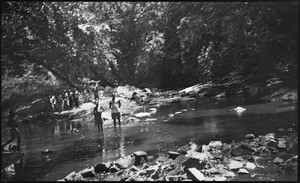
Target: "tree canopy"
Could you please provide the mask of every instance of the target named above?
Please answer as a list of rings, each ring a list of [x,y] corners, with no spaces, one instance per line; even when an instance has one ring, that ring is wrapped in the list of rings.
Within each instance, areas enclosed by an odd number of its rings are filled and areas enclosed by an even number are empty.
[[[295,1],[283,2],[29,2],[9,1],[1,3],[2,42],[1,40],[2,78],[24,77],[30,75],[42,77],[47,80],[49,72],[72,87],[77,87],[84,78],[100,81],[102,85],[112,85],[113,81],[117,80],[122,84],[138,85],[145,84],[167,88],[181,87],[210,81],[217,82],[229,80],[232,76],[255,77],[263,80],[275,76],[296,85],[297,81],[299,2]]]

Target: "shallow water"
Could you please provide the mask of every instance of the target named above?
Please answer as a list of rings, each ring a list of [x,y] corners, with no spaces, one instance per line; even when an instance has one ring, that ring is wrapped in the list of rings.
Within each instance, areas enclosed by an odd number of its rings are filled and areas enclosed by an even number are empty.
[[[171,147],[187,144],[190,140],[198,144],[207,144],[212,140],[220,140],[223,142],[239,141],[243,139],[246,134],[253,133],[255,136],[262,135],[272,132],[276,133],[279,128],[287,128],[292,127],[298,129],[297,103],[287,102],[280,102],[264,103],[264,101],[257,101],[250,99],[246,100],[238,97],[234,97],[230,99],[208,99],[204,98],[194,101],[175,102],[170,105],[163,105],[158,108],[157,113],[150,117],[158,119],[156,121],[146,122],[142,119],[138,126],[134,126],[127,124],[114,129],[112,125],[104,125],[104,132],[100,134],[93,123],[80,118],[72,121],[57,121],[45,123],[41,122],[33,124],[19,124],[20,131],[22,136],[22,144],[28,153],[23,180],[32,181],[53,181],[63,178],[73,171],[79,171],[89,166],[95,165],[98,163],[113,160],[123,154],[129,155],[135,151],[143,150],[150,154],[162,151],[168,151]],[[241,106],[247,109],[241,116],[234,112],[229,110],[237,106]],[[50,149],[54,152],[46,155],[41,154],[41,150]],[[74,127],[80,130],[74,134],[67,132]],[[179,111],[183,112],[172,117],[168,117],[168,114],[173,114]],[[146,111],[153,106],[145,106],[144,111]],[[281,177],[272,178],[276,180],[285,179]],[[253,180],[251,178],[243,180]],[[291,176],[287,176],[292,180]]]

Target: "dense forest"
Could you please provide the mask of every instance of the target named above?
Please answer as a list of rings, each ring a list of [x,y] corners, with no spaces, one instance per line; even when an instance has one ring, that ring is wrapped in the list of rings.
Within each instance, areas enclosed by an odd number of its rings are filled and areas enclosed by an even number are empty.
[[[299,1],[279,2],[14,2],[1,2],[1,12],[2,37],[1,41],[2,77],[2,101],[25,92],[29,94],[37,94],[48,89],[52,90],[56,82],[72,87],[77,87],[85,81],[96,80],[103,86],[111,85],[116,80],[122,85],[149,86],[163,88],[177,88],[189,86],[198,83],[212,82],[217,83],[229,81],[233,77],[253,78],[259,81],[265,81],[274,77],[286,82],[292,87],[297,87],[298,49]]]

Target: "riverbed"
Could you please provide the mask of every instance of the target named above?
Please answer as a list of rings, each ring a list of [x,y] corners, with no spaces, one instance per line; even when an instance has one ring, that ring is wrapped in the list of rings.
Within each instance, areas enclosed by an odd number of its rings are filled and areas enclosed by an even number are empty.
[[[158,111],[149,117],[143,117],[137,126],[126,124],[116,128],[110,123],[104,125],[104,131],[100,132],[88,118],[82,118],[78,117],[71,120],[45,120],[30,124],[19,124],[22,140],[21,144],[27,153],[23,175],[23,181],[55,181],[64,177],[73,171],[78,171],[101,162],[111,161],[122,155],[127,155],[139,150],[145,151],[149,154],[160,152],[164,152],[192,141],[198,144],[207,144],[213,140],[220,140],[224,142],[240,141],[244,138],[245,134],[264,135],[271,132],[276,133],[279,128],[293,128],[298,129],[298,123],[297,102],[269,102],[260,100],[248,99],[241,97],[234,97],[225,99],[209,98],[202,97],[196,100],[180,101],[164,104],[145,105],[139,112],[146,112],[149,108],[156,107]],[[245,112],[239,115],[230,109],[239,106],[246,108]],[[47,154],[40,154],[44,149],[49,149],[54,152]],[[283,177],[278,176],[271,178],[275,180],[286,179]],[[78,129],[78,133],[70,133],[69,131],[74,128]],[[147,118],[152,118],[154,121],[146,121]],[[8,132],[2,135],[7,136]]]

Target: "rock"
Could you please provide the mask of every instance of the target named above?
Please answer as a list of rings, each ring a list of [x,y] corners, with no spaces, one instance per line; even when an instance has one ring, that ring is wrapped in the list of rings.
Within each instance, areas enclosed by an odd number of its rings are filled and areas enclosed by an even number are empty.
[[[228,166],[230,170],[233,170],[238,169],[243,167],[243,163],[240,162],[235,160],[230,160],[230,162]]]
[[[148,121],[146,122],[151,121],[156,121],[158,119],[156,118],[148,118],[144,121]]]
[[[238,156],[242,155],[244,151],[243,150],[242,148],[238,147],[236,148],[235,148],[231,150],[231,154],[234,156]]]
[[[295,132],[295,130],[291,128],[289,128],[285,131],[290,132]]]
[[[144,151],[137,151],[132,154],[135,156],[135,160],[134,165],[138,166],[142,164],[147,162],[148,161],[147,158],[147,153]]]
[[[187,172],[187,177],[190,179],[194,181],[202,181],[204,180],[204,176],[200,171],[195,168],[189,168]]]
[[[227,178],[223,176],[221,178],[220,176],[216,176],[216,178],[215,176],[213,180],[216,181],[226,181],[227,179]]]
[[[196,143],[192,142],[188,143],[190,144],[190,150],[194,151],[198,151],[199,147]]]
[[[41,154],[45,154],[52,153],[52,151],[48,149],[41,151]]]
[[[292,169],[296,170],[294,171],[297,172],[298,164],[298,155],[295,156],[287,160],[281,165],[285,166],[283,167],[288,170]]]
[[[147,117],[151,115],[151,113],[147,112],[139,112],[141,113],[134,114],[134,116],[139,118],[143,117]]]
[[[202,152],[208,152],[210,149],[210,147],[206,145],[202,145]]]
[[[144,151],[137,151],[132,154],[135,156],[141,156],[142,157],[147,156],[147,153]]]
[[[223,92],[215,96],[218,98],[221,98],[226,96],[226,94],[227,93]]]
[[[191,150],[191,147],[190,146],[186,144],[187,145],[181,146],[178,148],[178,152],[180,152],[182,154],[186,154],[187,152],[187,151]]]
[[[187,172],[189,168],[195,168],[199,170],[203,170],[207,164],[208,163],[202,162],[200,162],[199,159],[191,158],[188,159],[184,162],[182,164],[184,167],[184,171]]]
[[[150,113],[152,113],[153,114],[157,112],[157,109],[155,108],[151,108],[149,109]]]
[[[69,174],[63,179],[66,181],[72,181],[77,180],[83,178],[80,174],[78,174],[74,171]]]
[[[121,169],[115,164],[113,164],[109,169],[110,172],[115,173],[113,172],[117,172]]]
[[[287,148],[286,143],[286,141],[284,140],[280,141],[278,143],[278,148],[285,149]]]
[[[78,173],[82,175],[83,178],[86,178],[95,177],[94,171],[94,167],[90,167],[88,168],[87,168],[83,170],[78,172]]]
[[[235,157],[232,159],[235,160],[242,162],[246,160],[242,157],[240,156],[239,156]]]
[[[108,172],[110,167],[111,167],[112,163],[108,162],[109,163],[102,163],[98,164],[94,167],[95,173],[99,173]]]
[[[238,174],[249,174],[249,173],[246,169],[242,168],[241,168],[238,170]]]
[[[298,99],[298,93],[296,92],[289,92],[285,94],[281,97],[283,99],[281,100],[290,101],[294,101]]]
[[[276,148],[278,144],[277,141],[276,141],[272,139],[268,142],[268,144],[267,145],[271,147],[272,147]]]
[[[248,134],[244,137],[247,139],[251,140],[255,138],[254,134]]]
[[[194,151],[188,151],[186,155],[185,156],[189,158],[193,158],[198,159],[201,161],[207,161],[208,159],[208,154],[204,153],[202,153]]]
[[[113,88],[109,86],[107,86],[105,87],[103,92],[105,93],[103,94],[112,94],[113,92]]]
[[[168,153],[170,158],[172,159],[176,159],[180,154],[180,153],[172,151],[169,151]]]
[[[286,130],[283,128],[278,129],[279,132],[282,132]]]
[[[269,133],[266,135],[265,136],[268,140],[273,139],[275,139],[275,133]]]
[[[128,123],[136,125],[138,124],[139,121],[140,123],[140,119],[133,117],[128,117],[125,121],[126,125]]]
[[[254,149],[251,145],[247,144],[241,144],[240,149],[241,147],[244,151],[244,154],[248,154],[248,152],[252,153],[250,152],[255,152],[256,151],[255,148]]]
[[[207,145],[210,147],[216,147],[214,148],[218,147],[221,147],[222,146],[222,142],[220,141],[212,141]]]
[[[174,117],[176,115],[172,114],[169,114],[168,117]]]
[[[276,157],[273,161],[274,164],[278,164],[276,163],[280,164],[284,162],[284,160],[278,157]]]
[[[254,163],[248,162],[245,164],[245,168],[249,170],[253,170],[257,167],[256,166]]]
[[[135,160],[135,158],[129,155],[125,157],[119,157],[121,158],[117,159],[115,163],[116,165],[117,166],[122,169],[127,168],[132,165],[134,164]]]
[[[174,113],[176,114],[174,115],[181,114],[183,113],[180,111]]]

